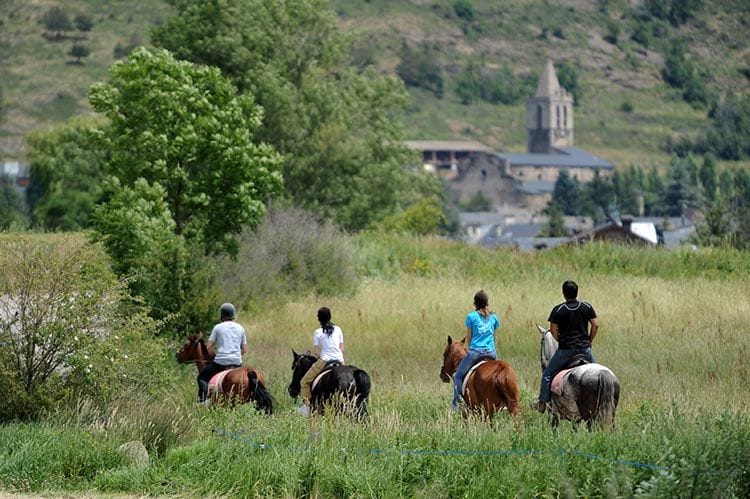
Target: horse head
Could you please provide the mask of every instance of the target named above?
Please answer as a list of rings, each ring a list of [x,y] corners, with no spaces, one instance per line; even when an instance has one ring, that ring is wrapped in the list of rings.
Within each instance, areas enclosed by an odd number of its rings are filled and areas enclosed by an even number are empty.
[[[308,351],[303,354],[298,354],[296,351],[292,350],[293,356],[293,360],[291,368],[292,370],[292,379],[287,391],[291,397],[295,398],[299,395],[301,388],[301,380],[304,375],[310,368],[317,359]]]
[[[440,379],[446,383],[450,381],[451,377],[456,371],[461,360],[467,354],[466,341],[466,336],[460,341],[454,341],[449,334],[447,341],[447,344],[443,353],[443,363],[440,372]]]
[[[189,335],[179,350],[175,354],[176,358],[179,363],[187,363],[207,360],[209,357],[208,350],[205,344],[203,333],[202,332],[197,335]]]
[[[555,339],[550,330],[544,328],[540,325],[536,324],[538,330],[541,336],[540,343],[540,357],[542,369],[546,368],[547,365],[558,348],[558,343]]]

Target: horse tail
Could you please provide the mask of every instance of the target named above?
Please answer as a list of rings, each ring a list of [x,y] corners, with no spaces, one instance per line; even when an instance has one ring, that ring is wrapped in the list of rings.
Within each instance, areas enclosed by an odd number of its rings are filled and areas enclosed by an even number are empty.
[[[248,396],[247,402],[254,400],[257,409],[270,415],[273,411],[273,400],[263,384],[258,377],[257,372],[253,369],[248,369],[248,379],[249,383]]]
[[[356,397],[355,401],[359,414],[357,415],[361,418],[367,416],[368,412],[367,404],[371,386],[371,381],[367,372],[361,369],[354,369],[353,374],[356,390]]]
[[[604,369],[597,375],[598,387],[596,420],[599,427],[605,427],[614,430],[616,409],[619,401],[620,389],[619,382],[614,374],[608,369]]]

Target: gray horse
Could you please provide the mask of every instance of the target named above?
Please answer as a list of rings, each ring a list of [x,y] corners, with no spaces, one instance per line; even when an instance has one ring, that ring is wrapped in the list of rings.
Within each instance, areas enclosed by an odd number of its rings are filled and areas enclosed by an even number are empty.
[[[605,366],[595,363],[583,363],[556,374],[552,384],[553,388],[552,398],[549,405],[551,409],[553,424],[557,425],[560,419],[570,420],[576,423],[585,420],[590,431],[594,425],[604,428],[614,429],[616,409],[619,401],[620,389],[620,384],[613,372]],[[541,346],[540,351],[542,370],[544,369],[558,348],[558,343],[552,335],[550,331],[536,324],[541,336]]]

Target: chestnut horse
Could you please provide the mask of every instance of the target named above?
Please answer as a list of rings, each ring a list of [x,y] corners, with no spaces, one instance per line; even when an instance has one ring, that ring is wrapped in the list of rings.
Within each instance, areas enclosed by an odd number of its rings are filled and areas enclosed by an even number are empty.
[[[507,362],[500,360],[488,360],[469,372],[466,378],[462,395],[468,411],[476,413],[482,412],[485,418],[490,418],[494,413],[506,408],[517,422],[520,413],[519,390],[515,372]],[[460,341],[454,341],[449,335],[443,355],[443,363],[440,373],[441,380],[446,383],[450,382],[461,361],[467,355],[468,351],[465,342],[466,338]]]
[[[254,402],[257,409],[271,415],[273,408],[273,401],[265,386],[266,382],[265,376],[259,369],[242,366],[218,373],[209,380],[209,390],[208,395],[213,402],[229,402],[234,403],[238,401],[245,403]],[[209,353],[202,334],[196,336],[190,335],[176,354],[177,362],[182,363],[195,363],[199,373],[213,357]]]

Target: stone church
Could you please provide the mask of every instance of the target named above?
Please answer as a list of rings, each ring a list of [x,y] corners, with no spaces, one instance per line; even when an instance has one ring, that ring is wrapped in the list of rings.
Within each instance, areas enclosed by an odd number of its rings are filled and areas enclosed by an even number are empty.
[[[544,210],[551,198],[555,183],[561,170],[566,168],[571,177],[582,183],[592,180],[595,174],[609,175],[615,167],[607,161],[574,146],[574,103],[572,95],[560,85],[552,61],[548,59],[541,76],[535,94],[526,101],[527,153],[494,152],[482,144],[469,141],[407,141],[407,145],[413,149],[421,151],[425,168],[448,180],[448,187],[458,201],[466,200],[480,192],[491,200],[494,206],[515,206],[538,212]]]

